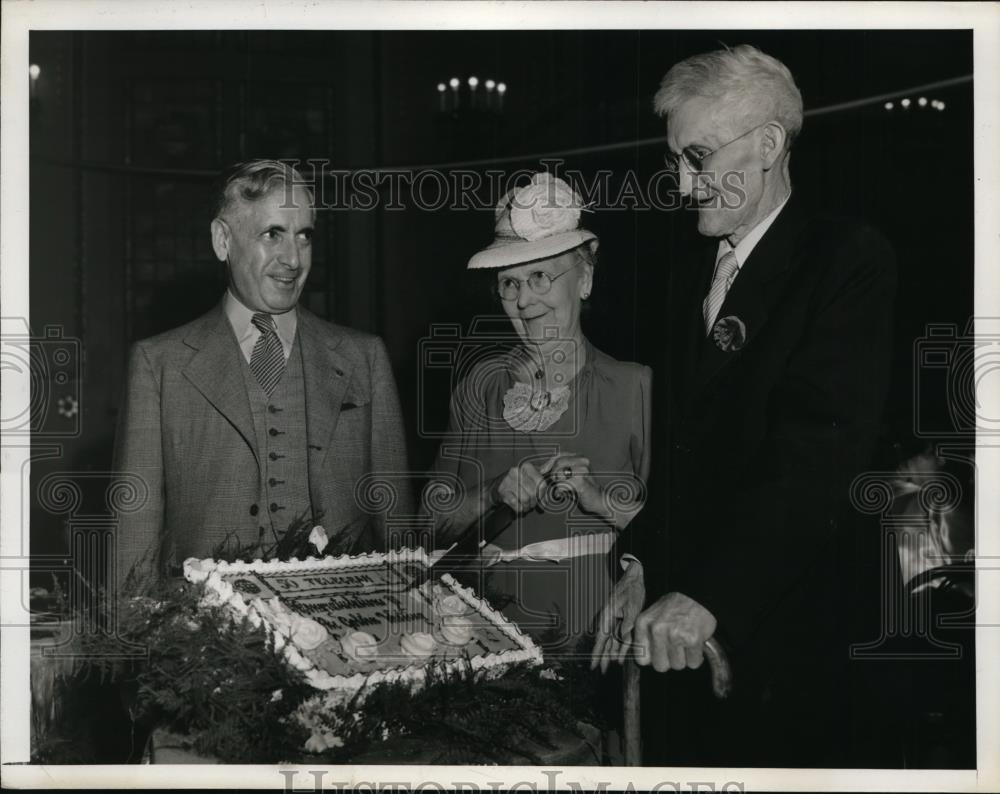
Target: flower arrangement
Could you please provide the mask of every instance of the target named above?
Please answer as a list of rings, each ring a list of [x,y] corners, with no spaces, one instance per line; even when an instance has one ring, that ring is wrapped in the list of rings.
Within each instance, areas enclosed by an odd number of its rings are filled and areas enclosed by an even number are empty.
[[[165,580],[147,587],[143,594],[124,592],[110,602],[116,624],[116,633],[79,631],[75,633],[76,671],[62,683],[63,717],[58,731],[33,753],[36,761],[51,763],[93,763],[95,759],[86,756],[90,736],[103,730],[94,724],[94,709],[86,703],[84,693],[98,691],[103,698],[120,695],[137,734],[156,726],[189,736],[197,753],[236,763],[294,757],[308,738],[308,729],[290,718],[299,704],[316,693],[297,670],[284,663],[263,627],[254,627],[246,620],[234,621],[228,609],[204,605],[202,588],[183,581]],[[123,646],[144,651],[139,655],[123,655]],[[76,619],[85,625],[89,616],[79,614]]]

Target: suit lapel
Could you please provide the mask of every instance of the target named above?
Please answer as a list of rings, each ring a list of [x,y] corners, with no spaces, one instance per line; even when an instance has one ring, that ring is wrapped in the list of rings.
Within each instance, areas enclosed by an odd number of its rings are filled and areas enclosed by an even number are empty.
[[[243,437],[260,464],[251,410],[238,356],[243,355],[221,303],[216,309],[204,316],[202,323],[194,328],[183,342],[197,351],[182,373],[220,413],[226,418]]]
[[[730,350],[723,349],[710,332],[706,337],[701,326],[701,348],[694,392],[699,392],[712,382],[723,370],[739,358],[765,325],[786,281],[783,277],[797,264],[803,252],[797,250],[797,244],[806,218],[797,200],[791,199],[755,247],[741,269],[718,312],[717,321],[730,317],[730,324],[740,327],[743,338],[742,345]]]
[[[337,350],[344,337],[331,333],[330,326],[300,306],[298,310],[297,332],[303,363],[307,420],[307,439],[310,455],[310,474],[319,472],[328,453],[339,417],[344,396],[351,381],[353,364]],[[320,465],[312,465],[314,454]]]
[[[712,244],[699,251],[697,255],[690,258],[677,274],[673,289],[672,313],[674,320],[674,331],[669,343],[675,346],[676,351],[671,380],[675,389],[676,405],[685,406],[692,395],[699,362],[704,334],[702,303],[712,277],[716,245]]]

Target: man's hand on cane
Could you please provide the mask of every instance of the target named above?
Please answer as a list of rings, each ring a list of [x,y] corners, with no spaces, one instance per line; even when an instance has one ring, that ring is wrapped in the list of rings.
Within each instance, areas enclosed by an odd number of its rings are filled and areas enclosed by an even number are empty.
[[[717,623],[715,617],[704,607],[689,597],[678,592],[672,592],[662,597],[639,615],[635,622],[634,639],[637,648],[648,649],[646,653],[636,653],[636,662],[643,666],[651,664],[657,672],[700,667],[704,659],[704,645],[715,633]]]

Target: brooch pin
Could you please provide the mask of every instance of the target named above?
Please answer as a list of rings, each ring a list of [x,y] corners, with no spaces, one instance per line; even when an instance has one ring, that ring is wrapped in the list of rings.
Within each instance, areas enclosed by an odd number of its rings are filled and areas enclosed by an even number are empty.
[[[739,350],[744,346],[746,339],[746,327],[742,320],[733,314],[719,319],[714,325],[712,331],[712,337],[717,347],[724,352],[734,352]]]
[[[534,391],[530,385],[517,381],[504,395],[503,418],[514,429],[522,432],[543,431],[552,426],[567,409],[570,393],[569,386],[556,387],[550,391]]]

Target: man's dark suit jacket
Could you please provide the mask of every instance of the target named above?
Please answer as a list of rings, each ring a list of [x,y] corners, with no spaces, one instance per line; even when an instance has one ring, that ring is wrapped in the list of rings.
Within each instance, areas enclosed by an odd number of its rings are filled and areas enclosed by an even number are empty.
[[[786,673],[790,667],[806,673],[818,655],[847,653],[833,636],[830,610],[845,604],[849,580],[838,567],[835,542],[839,527],[850,521],[849,486],[854,476],[868,465],[880,427],[890,368],[895,265],[891,247],[877,231],[851,221],[808,213],[793,196],[742,265],[717,318],[737,318],[746,328],[741,349],[725,351],[704,330],[702,302],[709,289],[718,245],[713,239],[693,261],[672,265],[665,366],[656,367],[656,438],[651,501],[621,539],[620,551],[632,550],[643,562],[649,603],[666,592],[683,592],[707,608],[718,621],[717,633],[732,651],[736,687],[744,697],[772,698],[774,686],[797,686],[807,679]],[[772,680],[779,666],[783,680]]]

